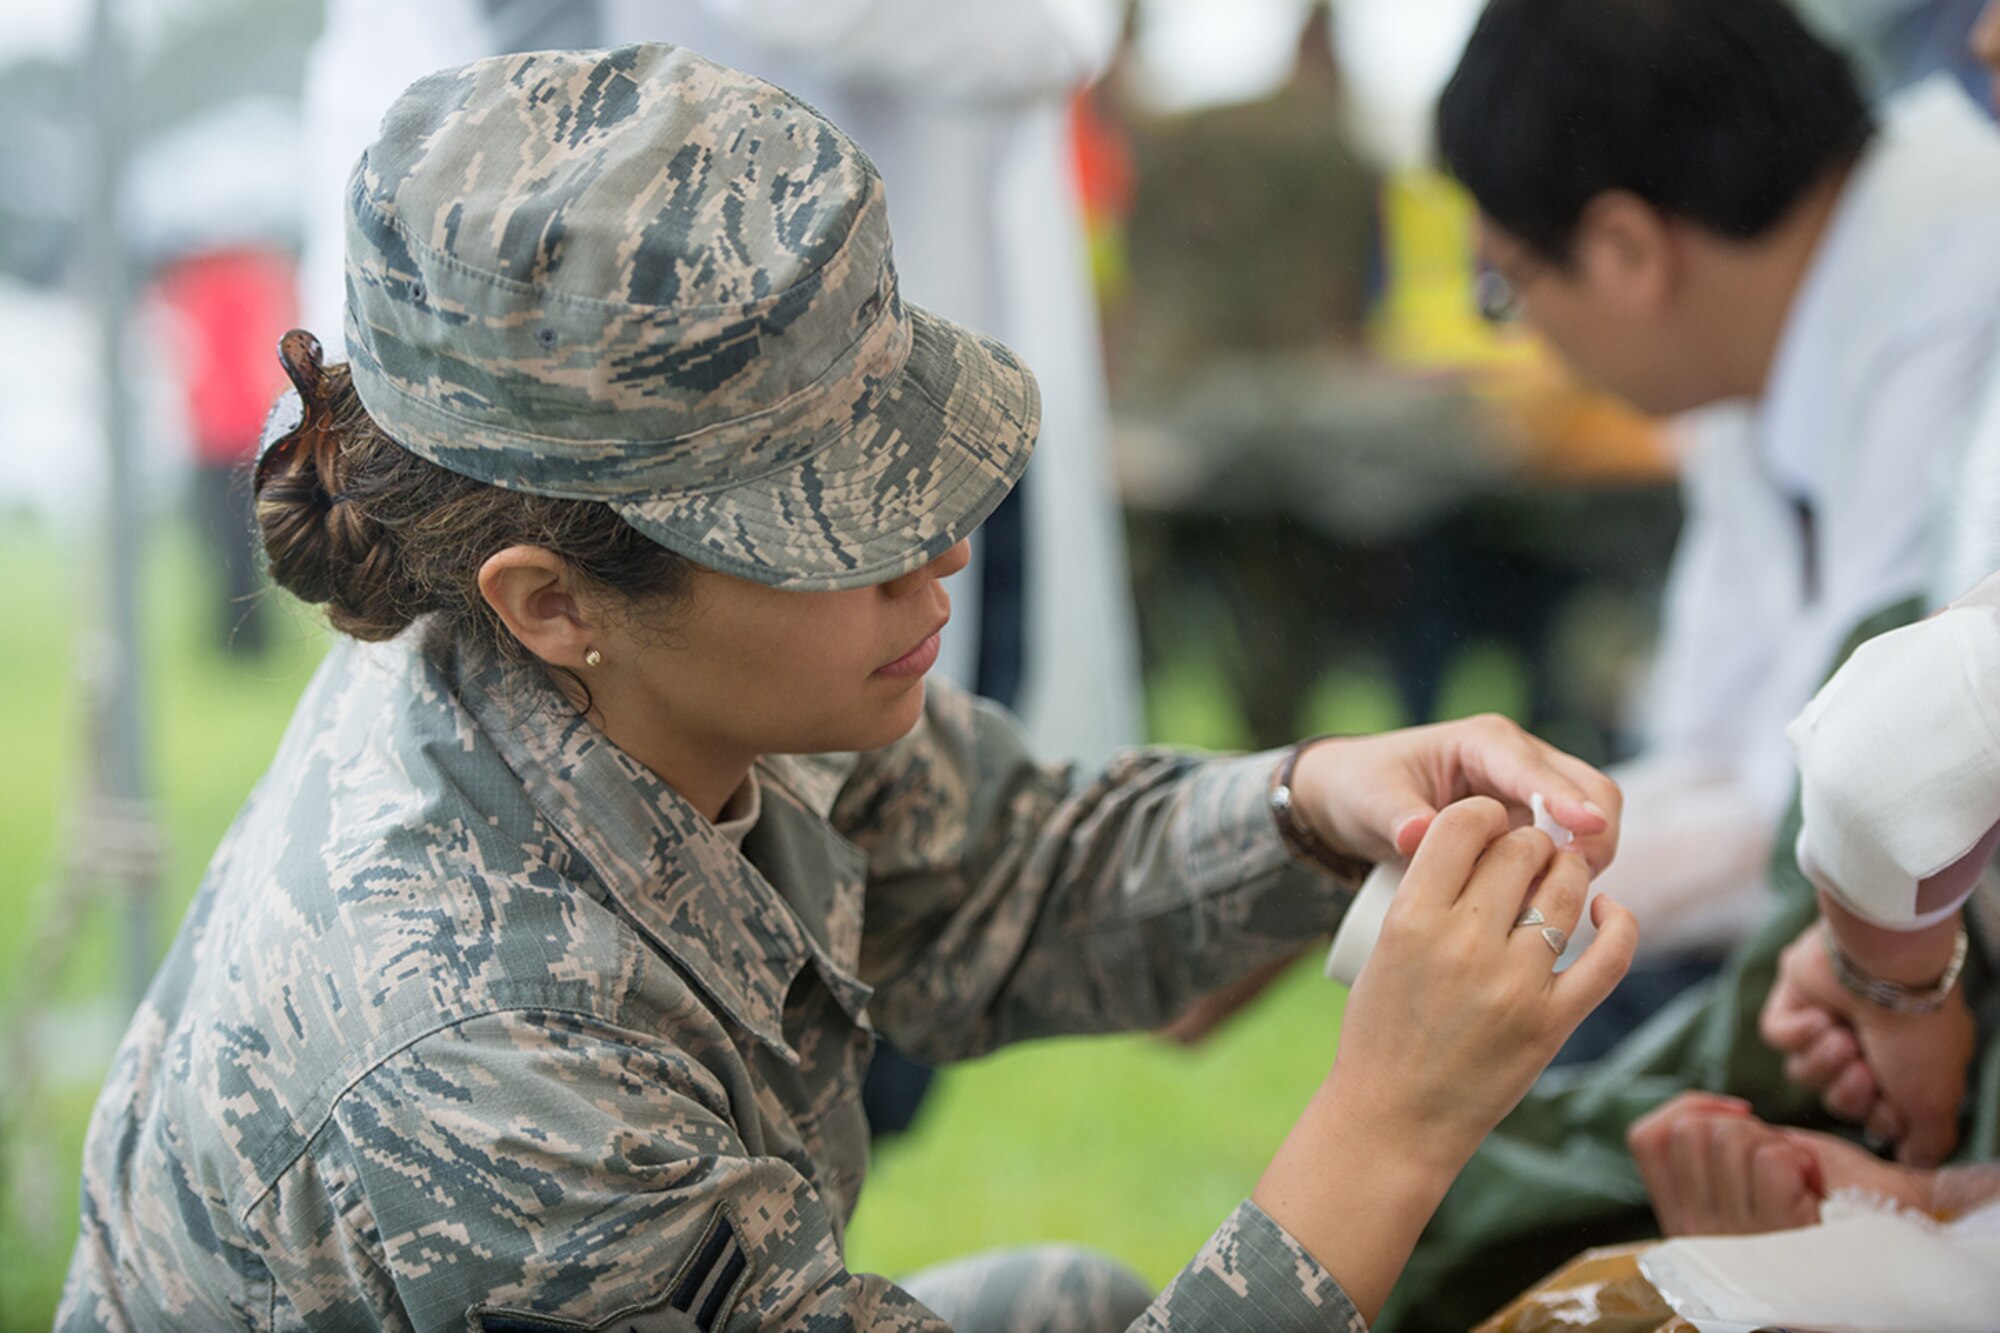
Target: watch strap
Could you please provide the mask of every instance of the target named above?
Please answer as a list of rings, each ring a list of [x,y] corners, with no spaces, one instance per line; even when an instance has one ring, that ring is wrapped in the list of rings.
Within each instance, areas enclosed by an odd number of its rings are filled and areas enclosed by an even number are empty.
[[[1322,839],[1306,824],[1297,811],[1293,782],[1297,762],[1304,751],[1316,743],[1338,738],[1330,734],[1305,739],[1291,747],[1280,766],[1269,791],[1268,802],[1282,842],[1295,858],[1306,860],[1336,877],[1358,883],[1373,869],[1373,863],[1337,850]]]
[[[1865,971],[1841,950],[1829,930],[1822,926],[1821,935],[1834,974],[1844,988],[1866,1002],[1893,1013],[1915,1016],[1931,1014],[1942,1008],[1959,979],[1969,952],[1969,934],[1961,924],[1957,932],[1951,959],[1938,981],[1929,987],[1916,988],[1873,976]]]

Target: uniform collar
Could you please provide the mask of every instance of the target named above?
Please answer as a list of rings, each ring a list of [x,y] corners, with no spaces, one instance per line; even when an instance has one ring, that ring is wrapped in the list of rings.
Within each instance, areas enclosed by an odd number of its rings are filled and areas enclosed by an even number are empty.
[[[793,1065],[800,1059],[783,1032],[784,999],[801,969],[811,963],[853,1020],[862,1023],[870,988],[856,978],[865,869],[862,853],[829,828],[823,816],[832,796],[784,761],[759,763],[762,810],[741,851],[674,790],[575,712],[559,692],[529,673],[485,665],[455,671],[460,697],[544,817],[588,864],[605,890],[645,933],[739,1024]]]

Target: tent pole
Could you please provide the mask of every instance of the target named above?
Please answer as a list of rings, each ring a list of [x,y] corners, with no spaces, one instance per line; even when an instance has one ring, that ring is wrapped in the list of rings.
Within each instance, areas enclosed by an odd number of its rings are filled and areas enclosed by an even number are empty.
[[[86,258],[97,327],[107,484],[103,507],[106,596],[100,651],[90,676],[96,695],[90,714],[93,792],[101,806],[78,826],[84,838],[123,834],[142,849],[154,846],[145,739],[138,588],[144,514],[139,495],[130,373],[125,350],[132,305],[132,285],[121,222],[120,187],[126,164],[130,82],[114,0],[93,0],[86,58],[80,72],[79,96],[88,108],[93,140],[93,175]],[[120,907],[122,988],[128,1001],[136,1006],[155,967],[157,858],[143,854],[113,859]],[[93,827],[106,818],[118,831]]]

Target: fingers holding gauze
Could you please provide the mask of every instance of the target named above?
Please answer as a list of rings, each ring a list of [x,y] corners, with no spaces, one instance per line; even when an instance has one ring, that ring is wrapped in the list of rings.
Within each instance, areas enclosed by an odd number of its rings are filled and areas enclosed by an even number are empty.
[[[1558,852],[1547,836],[1532,828],[1522,828],[1493,843],[1466,890],[1466,901],[1481,897],[1479,908],[1506,922],[1506,946],[1516,962],[1549,983],[1579,921],[1588,893],[1590,868],[1581,857]]]
[[[1628,912],[1600,896],[1593,914],[1599,937],[1560,978],[1553,972],[1564,936],[1576,924],[1587,892],[1589,869],[1581,857],[1557,852],[1548,836],[1530,827],[1509,830],[1507,812],[1496,800],[1471,798],[1446,807],[1421,846],[1385,923],[1384,938],[1421,935],[1426,953],[1450,955],[1459,971],[1490,968],[1517,1000],[1549,994],[1552,976],[1560,984],[1555,1005],[1519,1012],[1516,1017],[1537,1034],[1558,1042],[1613,986],[1628,967],[1637,932]],[[1542,918],[1522,927],[1516,925],[1531,908]]]
[[[1584,857],[1596,872],[1607,866],[1617,846],[1622,795],[1614,782],[1588,765],[1538,740],[1533,742],[1541,756],[1548,781],[1530,794],[1530,809],[1534,825],[1550,836],[1559,849],[1567,849]]]

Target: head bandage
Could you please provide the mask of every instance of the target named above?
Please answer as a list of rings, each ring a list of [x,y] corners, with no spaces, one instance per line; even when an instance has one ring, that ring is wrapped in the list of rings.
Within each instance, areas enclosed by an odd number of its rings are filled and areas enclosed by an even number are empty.
[[[1792,723],[1787,733],[1799,766],[1804,823],[1796,846],[1800,867],[1815,885],[1862,918],[1893,929],[1919,929],[1954,912],[1975,885],[1978,875],[1967,875],[1965,892],[1948,902],[1919,904],[1919,883],[1964,859],[2000,818],[2000,584],[1995,575],[1942,613],[1862,644]]]

